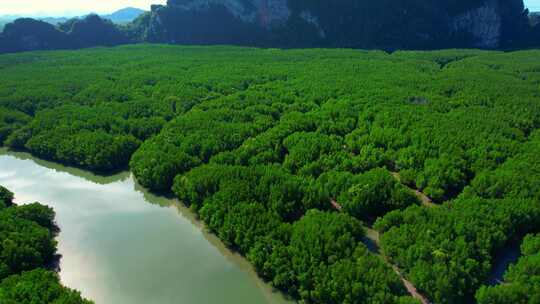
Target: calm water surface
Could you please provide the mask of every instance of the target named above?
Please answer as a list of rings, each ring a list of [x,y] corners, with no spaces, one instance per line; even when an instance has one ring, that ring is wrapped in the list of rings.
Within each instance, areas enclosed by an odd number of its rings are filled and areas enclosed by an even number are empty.
[[[60,228],[58,251],[62,255],[60,276],[65,285],[80,290],[84,296],[93,300],[98,304],[154,304],[169,303],[192,304],[229,303],[233,304],[290,303],[257,278],[249,264],[239,256],[226,249],[215,236],[208,234],[193,218],[190,212],[173,201],[147,193],[135,183],[133,178],[128,172],[108,177],[100,177],[87,172],[32,158],[27,153],[14,153],[0,150],[0,184],[12,190],[15,194],[17,203],[41,202],[54,208],[57,214],[57,222]]]

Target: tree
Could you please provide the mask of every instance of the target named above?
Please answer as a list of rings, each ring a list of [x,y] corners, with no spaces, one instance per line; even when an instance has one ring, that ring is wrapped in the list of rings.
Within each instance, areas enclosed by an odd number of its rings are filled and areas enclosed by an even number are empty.
[[[109,46],[127,43],[127,39],[123,34],[110,20],[106,20],[94,14],[90,14],[82,19],[77,19],[72,22],[69,31],[67,31],[69,37],[73,42],[75,47],[82,48],[82,47],[101,46]]]
[[[21,271],[30,270],[44,265],[52,260],[56,250],[56,242],[51,231],[35,222],[24,217],[31,217],[24,213],[20,214],[16,211],[17,207],[9,207],[0,211],[0,249],[0,280],[10,275],[20,273]]]
[[[62,286],[59,278],[57,274],[53,272],[38,268],[34,270],[25,272],[19,275],[13,275],[3,280],[0,284],[0,302],[7,304],[28,304],[39,303],[62,304],[92,304],[93,302],[83,299],[79,292]]]
[[[310,210],[305,216],[293,225],[291,239],[288,251],[291,258],[291,267],[295,274],[299,293],[302,298],[311,298],[310,294],[314,287],[316,275],[319,267],[326,265],[331,265],[344,258],[351,257],[364,232],[362,227],[358,221],[348,215]]]
[[[136,152],[133,156],[130,163],[130,167],[137,178],[138,182],[144,186],[156,191],[165,191],[170,190],[176,175],[186,171],[191,168],[197,166],[200,162],[197,158],[189,156],[178,148],[170,144],[146,143],[143,147]]]
[[[347,190],[341,193],[338,200],[347,212],[360,219],[372,219],[385,214],[390,211],[398,209],[403,209],[411,205],[418,204],[418,200],[410,190],[401,184],[385,169],[374,169],[352,179],[353,181],[351,187]]]
[[[14,194],[10,191],[4,187],[0,186],[0,210],[7,207],[11,207],[13,204]]]

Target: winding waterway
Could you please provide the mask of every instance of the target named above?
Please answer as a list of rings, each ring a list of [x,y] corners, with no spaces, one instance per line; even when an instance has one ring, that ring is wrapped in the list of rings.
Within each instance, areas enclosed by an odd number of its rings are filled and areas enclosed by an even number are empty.
[[[58,251],[62,256],[60,263],[60,275],[63,283],[69,287],[80,290],[84,296],[93,300],[98,304],[177,303],[183,304],[244,303],[249,304],[266,303],[270,304],[290,303],[257,278],[250,265],[242,257],[229,251],[215,236],[208,234],[194,218],[190,212],[172,200],[150,194],[136,184],[130,173],[124,173],[107,177],[101,177],[85,171],[67,167],[34,158],[25,153],[15,153],[0,149],[0,184],[14,191],[17,203],[41,202],[54,208],[57,214],[57,223],[61,230],[58,236]]]

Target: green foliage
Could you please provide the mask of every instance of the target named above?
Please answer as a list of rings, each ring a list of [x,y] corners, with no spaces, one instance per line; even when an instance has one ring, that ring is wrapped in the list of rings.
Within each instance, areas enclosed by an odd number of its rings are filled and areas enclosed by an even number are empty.
[[[322,303],[400,303],[400,301],[410,301],[410,298],[404,296],[406,292],[398,277],[389,266],[368,251],[359,241],[363,234],[360,224],[353,218],[343,214],[330,213],[312,210],[306,213],[304,217],[293,225],[289,243],[258,243],[250,253],[249,257],[254,263],[261,274],[269,276],[274,285],[293,294],[297,293],[305,302]],[[267,260],[261,264],[261,259]]]
[[[146,144],[133,155],[130,166],[138,181],[144,186],[157,191],[166,191],[170,190],[173,183],[173,179],[178,173],[187,171],[191,168],[196,167],[200,162],[197,158],[190,156],[171,144],[153,144]]]
[[[368,301],[380,300],[386,303],[395,303],[405,292],[396,274],[378,258],[369,253],[360,242],[363,236],[363,230],[360,222],[349,215],[325,212],[314,210],[307,211],[303,195],[306,185],[302,180],[278,166],[250,167],[211,164],[196,168],[184,175],[177,177],[173,188],[183,202],[191,205],[192,209],[197,210],[202,220],[229,246],[247,255],[256,268],[260,275],[271,281],[275,286],[307,301],[322,303],[331,298],[338,304],[342,300],[364,299]],[[342,267],[347,267],[347,273],[342,273],[342,278],[351,278],[338,288],[332,282],[337,279]],[[355,298],[341,298],[355,291]],[[369,273],[364,273],[366,264],[372,267]],[[356,267],[349,267],[352,263]]]
[[[36,206],[37,207],[11,207],[4,209],[0,213],[0,279],[6,278],[7,276],[42,266],[51,261],[56,251],[56,242],[53,237],[53,232],[45,226],[41,226],[38,222],[33,221],[33,219],[43,220],[47,218],[42,213],[48,213],[48,211]],[[41,214],[33,214],[33,210],[38,210]],[[51,224],[45,221],[46,224]]]
[[[419,204],[418,200],[410,190],[398,182],[387,170],[381,169],[374,169],[358,176],[353,177],[351,187],[342,193],[338,198],[338,202],[341,202],[345,210],[352,215],[361,219],[375,218],[395,209],[404,209],[409,206],[415,204]]]
[[[244,253],[248,252],[260,238],[274,231],[278,231],[281,227],[281,222],[277,214],[267,211],[263,205],[254,201],[241,201],[230,201],[234,196],[239,194],[235,186],[226,187],[215,195],[210,199],[206,200],[204,205],[200,211],[201,219],[208,223],[209,227],[216,232],[219,237],[229,246],[235,248]]]
[[[351,258],[341,260],[328,267],[324,267],[315,274],[315,289],[311,293],[313,302],[322,303],[357,303],[360,301],[367,303],[383,303],[418,304],[419,301],[409,296],[403,296],[406,292],[401,281],[391,268],[387,267],[382,260],[376,258],[364,248],[358,247]],[[379,286],[373,290],[372,286]]]
[[[33,137],[26,143],[25,147],[39,156],[46,159],[60,160],[68,164],[82,167],[97,171],[103,171],[107,172],[125,168],[132,153],[137,149],[139,143],[133,136],[113,136],[103,131],[84,131],[74,134],[70,134],[61,130],[56,130],[53,132],[40,134]]]
[[[378,51],[334,50],[287,50],[226,47],[182,47],[159,45],[144,45],[70,52],[32,53],[0,56],[0,102],[0,113],[7,113],[9,130],[4,144],[51,159],[96,170],[119,170],[128,164],[139,182],[154,191],[172,191],[181,201],[192,208],[214,233],[232,248],[247,256],[261,276],[305,303],[406,303],[410,301],[397,277],[382,259],[372,254],[359,242],[363,235],[362,225],[376,220],[376,227],[382,234],[382,254],[398,266],[414,285],[436,303],[461,303],[473,300],[476,291],[485,281],[495,252],[510,239],[539,230],[539,181],[540,67],[537,50],[506,53],[466,50],[385,53]],[[51,214],[38,209],[20,222],[35,221],[51,229]],[[431,197],[442,206],[422,207],[406,185]],[[14,217],[15,211],[3,215]]]
[[[60,284],[60,280],[57,274],[53,272],[38,268],[34,270],[25,272],[19,275],[13,275],[3,280],[0,284],[0,302],[7,304],[32,304],[37,303],[60,304],[91,304],[92,302],[82,298],[79,292],[64,287]]]
[[[160,105],[151,108],[145,101],[133,101],[124,103],[111,103],[106,106],[99,105],[91,106],[80,106],[66,105],[50,110],[40,111],[31,122],[23,128],[16,130],[7,140],[7,145],[14,148],[26,148],[41,157],[59,161],[72,165],[88,168],[97,171],[112,171],[125,168],[131,156],[140,144],[140,140],[144,140],[158,133],[165,123],[165,119],[156,115],[155,112]],[[167,115],[166,111],[160,115]]]
[[[16,130],[17,130],[29,122],[30,118],[28,116],[21,112],[0,107],[0,145],[3,145],[5,140]]]
[[[314,210],[308,212],[304,217],[293,225],[290,243],[288,250],[291,259],[290,264],[291,270],[295,273],[298,286],[298,291],[303,298],[309,299],[314,288],[314,279],[317,275],[318,268],[322,265],[331,265],[342,259],[352,256],[355,249],[363,234],[360,223],[348,216],[344,215],[338,215]]]
[[[540,235],[535,235],[529,234],[524,239],[521,248],[522,256],[515,265],[511,265],[504,276],[504,283],[500,285],[491,287],[483,286],[476,292],[476,299],[479,304],[527,303],[540,303]]]
[[[48,229],[49,231],[54,232],[57,228],[55,222],[54,223],[55,213],[52,208],[42,205],[38,203],[33,203],[6,209],[5,212],[16,218],[22,219],[34,222],[43,227]]]
[[[382,248],[385,254],[402,269],[406,271],[407,275],[415,285],[437,303],[459,303],[470,301],[476,290],[487,277],[491,268],[491,253],[504,246],[507,241],[524,233],[538,229],[540,222],[540,202],[529,199],[488,200],[477,198],[463,199],[450,202],[438,208],[411,207],[403,211],[393,211],[377,221],[376,228],[384,233],[381,239]]]
[[[460,191],[464,186],[467,180],[466,169],[466,163],[464,160],[457,157],[450,157],[444,153],[437,159],[430,159],[426,160],[423,173],[417,177],[416,184],[419,188],[423,189],[426,194],[427,195],[435,200],[440,201],[444,198],[444,193],[455,193]]]
[[[295,133],[284,139],[283,144],[287,151],[287,155],[283,163],[284,167],[295,173],[303,169],[308,165],[320,159],[322,155],[332,153],[338,151],[341,147],[340,139],[318,133]]]
[[[4,187],[0,186],[0,210],[3,209],[7,207],[11,207],[13,204],[14,194],[10,191]]]
[[[286,221],[291,221],[300,217],[305,211],[303,195],[305,184],[302,179],[290,174],[278,166],[257,167],[251,168],[238,166],[216,165],[209,165],[199,167],[182,176],[177,176],[173,188],[180,200],[197,210],[208,203],[205,199],[224,191],[230,195],[226,198],[233,201],[254,200],[263,203],[266,207]],[[244,186],[243,190],[236,188]],[[235,190],[231,191],[232,186]]]
[[[482,172],[471,182],[471,186],[466,189],[465,195],[476,195],[488,198],[502,198],[506,197],[513,198],[522,198],[533,197],[540,201],[540,185],[538,181],[540,177],[540,133],[537,131],[530,135],[529,142],[521,147],[521,151],[511,158],[510,158],[501,166],[492,170]]]

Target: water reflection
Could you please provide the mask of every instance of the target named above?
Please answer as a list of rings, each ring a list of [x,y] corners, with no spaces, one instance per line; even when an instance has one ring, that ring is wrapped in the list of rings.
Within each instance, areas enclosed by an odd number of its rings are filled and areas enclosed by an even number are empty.
[[[135,180],[134,189],[142,194],[147,202],[164,207],[168,206],[172,206],[176,208],[180,216],[188,220],[194,226],[203,232],[204,238],[217,249],[224,256],[230,261],[234,263],[249,274],[260,289],[264,290],[263,296],[264,295],[267,303],[275,303],[277,301],[281,303],[292,303],[291,299],[286,299],[284,295],[281,294],[269,285],[262,281],[258,276],[252,265],[241,255],[228,249],[216,235],[209,232],[206,226],[198,219],[196,214],[179,201],[173,197],[167,197],[160,195],[155,195],[142,186]]]
[[[188,304],[205,303],[288,303],[282,295],[274,292],[271,287],[258,278],[250,264],[242,257],[226,248],[215,235],[208,233],[191,211],[176,200],[150,193],[136,183],[128,171],[110,176],[101,176],[80,169],[67,167],[51,162],[35,158],[25,152],[12,152],[0,148],[0,183],[13,189],[19,202],[39,201],[50,204],[57,212],[57,219],[62,230],[59,236],[59,253],[63,255],[60,274],[64,283],[71,287],[80,289],[84,295],[95,300],[97,304],[112,303],[184,303]]]
[[[105,185],[116,182],[121,181],[127,180],[130,176],[130,172],[122,172],[112,175],[100,175],[81,169],[73,167],[69,167],[56,163],[38,158],[33,156],[29,153],[25,152],[15,151],[8,150],[7,148],[0,148],[0,156],[6,155],[14,157],[20,160],[27,160],[31,161],[40,166],[59,172],[67,173],[73,176],[79,177],[96,184]]]
[[[521,256],[521,252],[520,247],[521,239],[517,240],[512,240],[508,242],[505,246],[496,252],[493,261],[491,270],[488,279],[488,285],[493,286],[498,285],[504,283],[504,276],[507,271],[511,265],[517,262]]]

